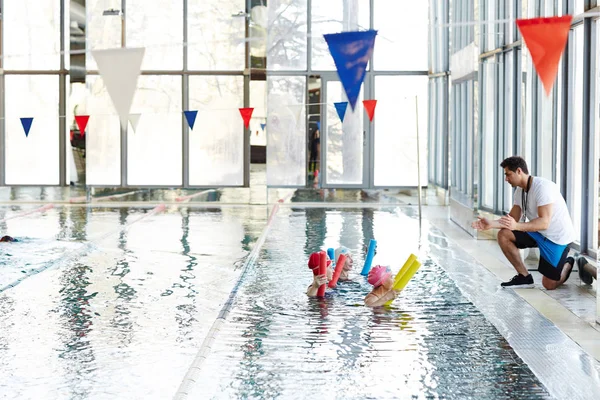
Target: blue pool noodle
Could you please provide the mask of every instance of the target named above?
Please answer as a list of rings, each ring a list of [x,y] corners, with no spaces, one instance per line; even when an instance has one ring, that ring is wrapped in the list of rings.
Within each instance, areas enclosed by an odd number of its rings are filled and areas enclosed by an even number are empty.
[[[335,252],[333,248],[328,248],[327,251],[327,253],[329,257],[332,261],[332,263],[335,263],[335,258],[334,260],[335,254]]]
[[[377,245],[377,241],[373,239],[371,239],[369,245],[367,254],[363,268],[360,275],[367,276],[371,268],[372,261],[375,254],[375,250]]]

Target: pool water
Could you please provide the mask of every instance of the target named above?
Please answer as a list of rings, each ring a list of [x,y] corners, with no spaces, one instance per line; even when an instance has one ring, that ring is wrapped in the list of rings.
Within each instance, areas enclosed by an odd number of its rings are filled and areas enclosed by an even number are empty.
[[[388,211],[316,209],[280,211],[264,245],[258,262],[247,277],[225,325],[219,334],[211,354],[205,363],[189,398],[331,398],[348,399],[419,398],[536,399],[550,397],[545,389],[499,333],[463,295],[443,269],[429,258],[427,245],[418,243],[418,222],[393,209]],[[363,248],[372,236],[378,239],[378,252],[373,262],[391,265],[395,273],[411,252],[419,254],[423,266],[391,307],[371,309],[362,305],[365,296],[372,288],[360,274],[364,258]],[[351,249],[355,260],[352,282],[340,283],[337,290],[329,290],[324,300],[309,298],[304,293],[313,276],[305,264],[310,252],[341,243]]]
[[[550,398],[546,390],[486,317],[466,299],[444,269],[431,258],[426,220],[420,235],[417,221],[396,208],[334,208],[282,206],[274,219],[256,263],[249,264],[230,312],[198,374],[189,398],[316,398],[356,399],[360,398],[527,399]],[[3,286],[35,270],[15,286],[0,292],[0,398],[88,399],[121,398],[173,398],[238,278],[244,262],[267,223],[268,207],[218,207],[212,208],[174,207],[161,214],[151,215],[148,208],[58,208],[34,217],[5,221],[5,232],[27,239],[16,246],[0,246],[0,281]],[[364,247],[372,237],[379,241],[374,263],[387,264],[396,272],[411,252],[417,254],[424,265],[390,308],[369,309],[362,302],[371,287],[359,273],[364,259]],[[341,244],[351,249],[356,263],[349,282],[341,283],[322,300],[307,298],[305,291],[313,276],[305,264],[311,252]]]

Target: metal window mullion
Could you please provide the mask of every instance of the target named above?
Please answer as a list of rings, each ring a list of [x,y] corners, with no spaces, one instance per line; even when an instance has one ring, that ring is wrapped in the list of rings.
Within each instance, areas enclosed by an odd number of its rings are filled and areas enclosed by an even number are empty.
[[[247,108],[250,104],[250,89],[251,71],[250,38],[250,29],[249,25],[250,21],[251,0],[246,0],[245,21],[245,71],[243,79],[243,107]],[[243,136],[243,166],[244,164],[243,173],[243,187],[250,187],[250,167],[251,157],[250,150],[251,152],[250,138],[251,134],[250,127],[246,128],[244,125]]]
[[[66,102],[66,75],[62,73],[58,76],[59,84],[59,103],[58,107],[59,119],[58,123],[59,137],[59,186],[66,186]],[[60,36],[60,70],[65,71],[65,42],[66,38],[65,31],[65,2],[68,0],[60,0]]]
[[[307,72],[310,76],[312,69],[312,34],[311,36],[312,30],[312,0],[306,0],[307,2],[307,47],[306,51],[307,57],[306,56],[307,68]],[[251,9],[251,0],[247,0],[248,11],[252,10]],[[308,94],[308,85],[306,91]],[[308,118],[306,118],[307,122],[308,124]]]
[[[483,168],[482,164],[483,158],[483,133],[485,124],[481,122],[481,117],[477,128],[479,132],[477,146],[479,155],[478,156],[479,163],[478,174],[477,199],[477,208],[483,208],[484,187],[483,186]],[[479,62],[478,81],[480,83],[478,88],[479,104],[478,106],[479,110],[479,116],[484,115],[484,90],[485,86],[483,69],[485,64],[481,61]]]
[[[591,194],[591,189],[595,187],[594,183],[590,178],[595,174],[590,174],[590,166],[594,165],[590,152],[593,150],[592,143],[592,139],[594,134],[591,128],[591,117],[596,114],[591,111],[597,107],[592,103],[593,97],[591,92],[592,80],[592,65],[595,54],[592,54],[592,21],[587,17],[584,22],[583,31],[584,36],[583,53],[583,86],[582,111],[583,115],[582,128],[582,155],[581,159],[582,167],[582,182],[580,193],[574,194],[580,196],[581,206],[581,222],[580,241],[581,251],[584,252],[588,249],[592,232],[588,229],[595,224],[589,224],[590,206],[594,202],[590,200],[591,195],[597,196],[596,193]]]
[[[124,187],[128,185],[128,148],[127,125],[123,126],[120,122],[120,133],[121,155],[120,159],[121,165],[121,186]],[[126,0],[121,0],[121,47],[124,48],[126,47]]]
[[[188,35],[188,0],[183,0],[183,71],[183,75],[181,80],[182,88],[182,110],[189,110],[189,75],[187,74],[188,68],[188,52],[189,46],[186,44],[189,42]],[[189,138],[189,126],[187,123],[184,113],[181,113],[182,123],[182,186],[185,188],[189,187],[189,179],[190,173],[189,169],[190,165]]]
[[[5,131],[5,79],[4,74],[0,74],[0,186],[5,186]],[[0,70],[3,69],[3,59],[4,27],[3,20],[4,0],[0,0]]]

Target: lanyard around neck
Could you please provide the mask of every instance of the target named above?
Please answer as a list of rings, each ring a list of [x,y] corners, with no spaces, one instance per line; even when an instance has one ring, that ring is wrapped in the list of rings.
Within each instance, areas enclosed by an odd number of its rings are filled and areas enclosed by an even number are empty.
[[[526,223],[526,221],[528,198],[529,197],[528,192],[530,190],[533,178],[532,176],[529,176],[528,181],[527,188],[526,190],[522,190],[522,202],[521,204],[523,208],[523,216],[522,221]],[[526,194],[527,191],[527,196]]]

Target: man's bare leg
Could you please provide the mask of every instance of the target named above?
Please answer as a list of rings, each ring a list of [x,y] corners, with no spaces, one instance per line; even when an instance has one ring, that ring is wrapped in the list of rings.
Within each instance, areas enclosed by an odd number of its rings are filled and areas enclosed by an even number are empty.
[[[521,258],[519,250],[515,245],[516,239],[514,234],[511,230],[507,229],[501,229],[498,233],[497,240],[501,249],[506,257],[513,266],[518,273],[524,276],[528,276],[529,273]]]
[[[559,281],[555,281],[548,278],[544,276],[542,280],[542,284],[546,290],[554,290],[565,282],[568,274],[574,266],[566,262],[563,267],[561,274],[561,278]]]

